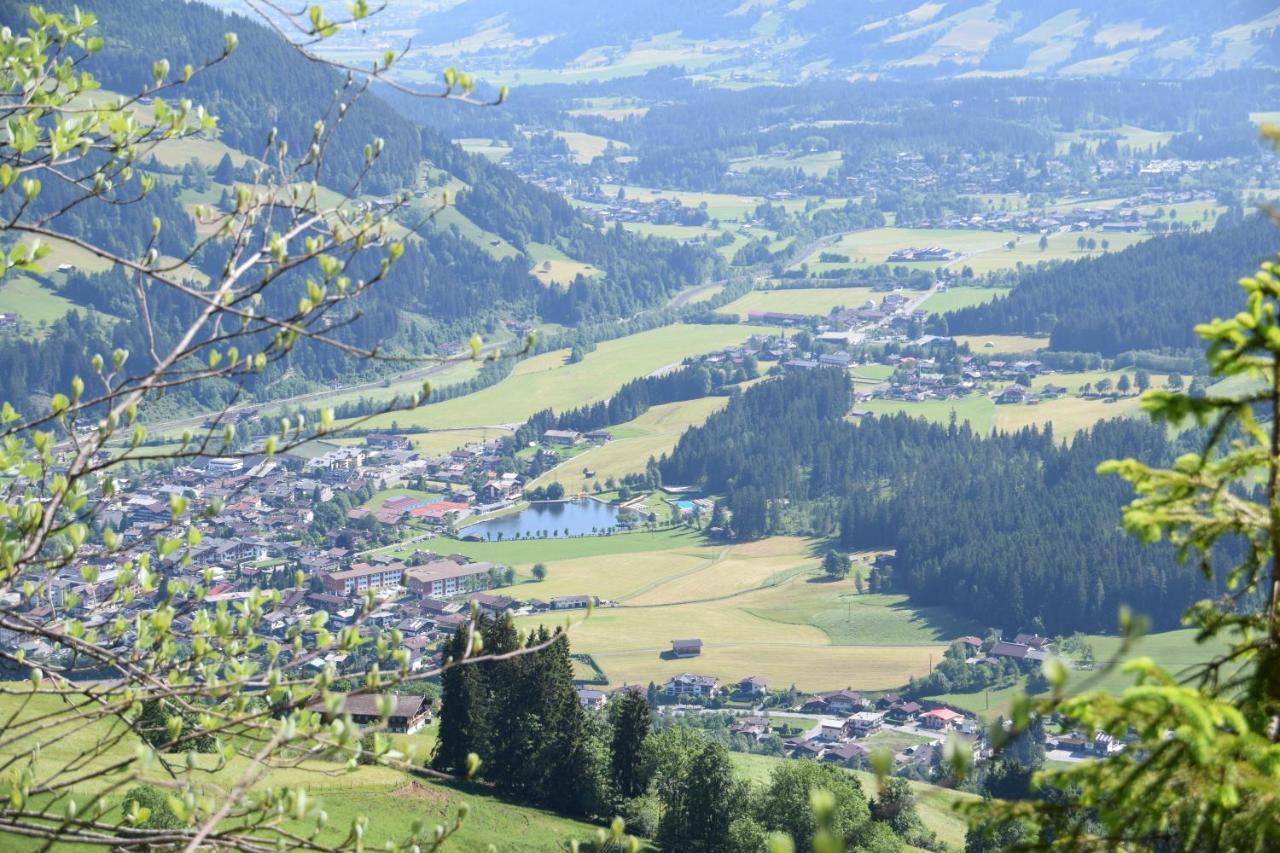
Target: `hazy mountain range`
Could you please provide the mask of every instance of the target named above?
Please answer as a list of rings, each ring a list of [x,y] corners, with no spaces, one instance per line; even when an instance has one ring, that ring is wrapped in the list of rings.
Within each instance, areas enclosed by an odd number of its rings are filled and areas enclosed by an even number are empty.
[[[545,69],[567,73],[570,79],[625,75],[672,63],[716,77],[792,81],[806,77],[875,74],[898,76],[1011,75],[1184,77],[1275,63],[1280,6],[1269,0],[1228,0],[1216,3],[1137,0],[1050,2],[1043,0],[951,0],[921,3],[915,0],[745,0],[613,0],[444,0],[401,6],[375,27],[413,37],[418,61],[452,60],[479,70]]]

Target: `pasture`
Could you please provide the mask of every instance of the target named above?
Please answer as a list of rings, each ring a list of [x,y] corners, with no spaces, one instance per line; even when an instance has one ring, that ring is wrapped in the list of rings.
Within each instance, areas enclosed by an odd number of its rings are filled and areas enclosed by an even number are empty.
[[[1001,287],[951,287],[943,292],[936,292],[928,297],[921,307],[932,314],[941,314],[990,302],[1000,296],[1007,294],[1011,288]]]
[[[625,424],[608,429],[617,437],[603,445],[591,448],[542,475],[530,484],[530,488],[547,485],[552,482],[561,482],[569,494],[588,490],[595,481],[602,482],[610,477],[619,478],[627,474],[643,472],[649,458],[656,458],[670,452],[687,427],[703,424],[710,415],[724,407],[728,397],[708,397],[655,406],[639,417]],[[583,475],[583,468],[590,468],[593,474],[589,477]]]
[[[1035,404],[1016,404],[995,406],[995,427],[1002,431],[1015,431],[1024,427],[1034,425],[1042,427],[1051,422],[1058,437],[1068,437],[1079,431],[1090,428],[1100,421],[1120,417],[1133,417],[1141,415],[1140,403],[1137,395],[1118,399],[1085,399],[1069,396],[1053,400],[1045,400]]]
[[[306,786],[316,807],[325,810],[329,821],[318,837],[322,843],[339,844],[358,816],[369,818],[363,842],[378,846],[407,837],[413,819],[423,819],[428,825],[451,823],[462,803],[470,804],[471,814],[451,846],[475,850],[494,837],[507,838],[503,849],[538,851],[558,848],[572,838],[586,839],[595,831],[588,825],[534,809],[514,805],[487,793],[484,788],[416,780],[401,770],[367,765],[348,771],[342,763],[311,759],[296,766],[268,768],[253,787]],[[74,719],[71,725],[43,727],[0,748],[0,757],[36,761],[36,773],[50,773],[119,733],[120,728],[103,720],[88,725]],[[117,743],[70,774],[80,779],[70,792],[82,806],[94,795],[103,795],[108,819],[119,818],[117,809],[127,789],[107,790],[107,779],[94,774],[134,754],[139,742],[133,734],[125,734]],[[179,779],[191,779],[199,785],[229,787],[251,767],[247,759],[237,755],[224,768],[215,770],[213,756],[193,755],[196,769],[186,769],[182,760],[172,767]],[[51,695],[37,695],[20,713],[25,717],[54,712],[63,701]],[[399,748],[413,741],[418,762],[426,757],[431,737],[422,735],[396,737]],[[7,850],[39,849],[39,843],[0,833],[0,848]],[[0,695],[0,709],[7,719],[25,697],[19,695]],[[157,763],[145,771],[144,778],[160,781],[170,778]],[[314,822],[289,821],[285,828],[307,834],[316,826]]]
[[[515,247],[494,233],[482,229],[455,207],[450,206],[436,212],[431,222],[432,227],[444,229],[456,229],[460,236],[474,243],[493,257],[500,260],[519,254]]]
[[[752,334],[769,331],[761,327],[734,325],[698,325],[676,324],[601,343],[580,362],[568,364],[569,350],[550,351],[518,362],[510,376],[495,385],[460,398],[420,407],[414,411],[377,416],[367,425],[386,429],[394,419],[401,425],[442,428],[495,426],[521,423],[536,411],[547,408],[562,411],[608,398],[626,382],[693,356],[742,342]]]
[[[582,165],[588,164],[603,154],[612,145],[615,149],[622,150],[629,148],[627,143],[588,133],[575,131],[555,131],[555,135],[566,143],[575,162]]]
[[[1121,148],[1128,148],[1141,150],[1158,148],[1168,142],[1174,136],[1173,132],[1163,131],[1151,131],[1131,125],[1124,125],[1111,129],[1082,130],[1055,133],[1055,153],[1060,155],[1068,152],[1072,144],[1084,143],[1089,151],[1096,151],[1101,142],[1114,139]],[[1114,60],[1113,56],[1099,58],[1089,61],[1093,64],[1078,63],[1074,67],[1081,76],[1093,73],[1106,73],[1105,69],[1110,68]]]
[[[103,317],[107,315],[87,309],[60,295],[51,288],[25,275],[13,275],[0,282],[0,313],[13,313],[32,325],[51,324],[60,319],[73,309]]]
[[[600,275],[600,271],[591,264],[580,262],[570,257],[554,246],[533,242],[526,244],[526,253],[533,265],[529,272],[544,285],[567,287],[580,275],[586,278],[593,278]]]
[[[547,562],[548,580],[519,586],[520,592],[545,599],[551,595],[592,594],[618,602],[617,606],[567,614],[572,621],[570,636],[575,650],[592,654],[608,675],[611,684],[661,682],[672,675],[691,670],[729,680],[756,674],[769,678],[776,685],[795,684],[804,689],[888,689],[928,670],[930,656],[938,657],[953,636],[934,614],[917,614],[900,601],[867,596],[859,605],[857,619],[845,623],[837,612],[847,609],[844,597],[855,593],[853,582],[812,582],[821,573],[814,542],[794,537],[775,537],[755,543],[724,544],[686,539],[676,546],[601,560],[595,555]],[[665,655],[672,638],[695,636],[704,640],[703,653],[695,660],[672,659]],[[564,620],[566,614],[522,616],[521,627]],[[528,560],[534,546],[553,547],[561,542],[503,543],[524,548]]]
[[[851,287],[847,288],[797,288],[754,290],[722,307],[719,312],[736,314],[741,320],[746,320],[749,311],[770,311],[821,316],[827,316],[835,307],[854,308],[861,307],[868,299],[878,303],[881,294],[877,294],[870,288]]]
[[[899,250],[938,246],[958,252],[965,256],[963,260],[946,262],[940,261],[906,262],[899,265],[911,268],[933,269],[940,266],[969,264],[969,256],[982,252],[1002,250],[1005,243],[1025,237],[1013,232],[960,229],[920,229],[885,227],[844,233],[835,243],[822,250],[830,253],[846,255],[851,259],[847,262],[823,262],[813,259],[809,262],[809,269],[814,272],[870,266],[889,263],[888,256]]]
[[[1013,249],[1007,249],[1003,244],[980,251],[964,259],[963,266],[971,267],[976,275],[1023,266],[1033,266],[1041,262],[1065,261],[1096,257],[1107,251],[1117,251],[1151,238],[1150,233],[1114,233],[1097,230],[1088,230],[1079,232],[1064,232],[1047,235],[1047,247],[1042,251],[1038,244],[1039,238],[1035,235],[1019,235]],[[1095,240],[1095,249],[1080,249],[1077,242],[1081,238]],[[1103,250],[1103,240],[1109,248]]]
[[[974,430],[981,434],[989,434],[993,428],[996,408],[993,402],[983,394],[973,394],[956,400],[931,400],[916,402],[881,399],[870,400],[857,404],[857,408],[877,415],[902,413],[914,418],[923,418],[932,422],[943,424],[948,423],[954,411],[958,423],[968,422]]]
[[[843,154],[839,151],[805,153],[794,155],[764,155],[734,160],[730,162],[729,171],[737,173],[746,173],[757,170],[793,170],[798,169],[808,176],[822,178],[841,165]]]
[[[696,208],[705,203],[708,216],[725,221],[739,221],[746,218],[748,214],[765,201],[764,197],[704,192],[653,189],[631,185],[602,184],[601,189],[606,195],[614,196],[620,187],[624,192],[625,197],[643,203],[652,203],[662,199],[674,201],[684,206]]]
[[[1036,337],[1012,335],[957,335],[953,337],[957,344],[968,344],[975,354],[1028,354],[1048,346],[1048,337]]]
[[[460,138],[452,141],[468,153],[478,155],[495,162],[504,158],[512,151],[512,147],[490,138]]]

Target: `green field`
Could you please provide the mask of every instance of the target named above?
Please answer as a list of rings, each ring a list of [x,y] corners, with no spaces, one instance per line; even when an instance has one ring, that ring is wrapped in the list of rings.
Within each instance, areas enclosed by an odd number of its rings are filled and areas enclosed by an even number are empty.
[[[959,261],[943,262],[909,262],[900,264],[910,268],[933,269],[940,266],[971,264],[969,257],[978,253],[1004,251],[1003,246],[1010,240],[1026,239],[1024,235],[1011,232],[998,232],[967,229],[920,229],[885,227],[845,233],[822,251],[849,256],[849,262],[830,263],[813,260],[807,263],[811,272],[856,268],[888,263],[887,257],[896,250],[937,246],[959,252],[966,257]]]
[[[963,847],[967,822],[954,810],[954,804],[978,801],[976,795],[966,793],[911,780],[910,784],[915,794],[919,814],[926,827],[934,831],[942,842],[952,849]],[[781,762],[795,760],[784,758],[735,752],[730,754],[731,761],[741,776],[759,784],[767,783],[771,771]],[[849,770],[860,782],[865,793],[869,796],[874,796],[879,784],[873,773]]]
[[[990,433],[994,425],[996,408],[993,402],[984,395],[976,393],[956,400],[931,400],[920,402],[913,402],[884,399],[869,400],[858,404],[857,408],[876,414],[891,414],[901,412],[913,417],[922,418],[937,423],[948,424],[953,411],[959,423],[969,422],[975,431],[985,435]]]
[[[1123,125],[1117,128],[1098,130],[1083,130],[1055,133],[1055,153],[1064,154],[1068,152],[1072,143],[1084,142],[1090,151],[1095,151],[1104,139],[1115,139],[1119,146],[1140,149],[1155,149],[1167,143],[1173,136],[1173,132],[1163,131],[1150,131],[1130,125]],[[1085,68],[1077,68],[1078,74],[1094,73]],[[1106,61],[1109,57],[1101,57],[1098,61]]]
[[[730,163],[730,172],[747,173],[754,170],[791,170],[798,169],[808,176],[815,177],[825,177],[833,170],[839,167],[842,161],[842,153],[838,151],[828,151],[790,156],[786,155],[765,155],[735,160]]]
[[[740,325],[696,325],[676,324],[601,343],[579,363],[568,364],[568,350],[549,352],[518,362],[511,376],[493,386],[460,398],[421,407],[415,411],[377,416],[368,425],[387,428],[393,420],[403,426],[454,427],[477,427],[521,423],[535,412],[548,407],[561,411],[608,398],[628,381],[693,356],[742,342],[752,334],[769,332],[766,328]]]
[[[1148,239],[1153,235],[1146,233],[1113,233],[1096,230],[1048,234],[1046,248],[1041,250],[1038,244],[1039,238],[1034,235],[1018,235],[1019,239],[1012,250],[1004,248],[1003,242],[1000,246],[981,251],[965,259],[961,264],[972,268],[975,274],[980,275],[990,272],[1016,268],[1020,262],[1023,266],[1034,265],[1043,261],[1067,261],[1100,256],[1103,252],[1102,241],[1109,243],[1106,251],[1114,252]],[[1095,240],[1096,246],[1094,250],[1080,249],[1076,243],[1080,237]]]
[[[530,241],[526,246],[526,253],[533,264],[530,272],[545,285],[568,286],[580,275],[586,278],[592,278],[600,276],[600,271],[592,265],[575,260],[554,246]]]
[[[652,203],[661,199],[673,200],[684,206],[696,208],[705,203],[708,215],[712,218],[724,221],[738,221],[743,219],[758,206],[766,201],[763,197],[677,190],[666,191],[631,185],[622,185],[625,197],[644,203]],[[615,196],[620,186],[616,184],[601,184],[601,191],[610,197]]]
[[[405,488],[384,489],[375,493],[368,501],[363,504],[363,508],[375,511],[379,510],[388,499],[399,497],[410,497],[425,501],[434,501],[442,499],[442,494]]]
[[[752,291],[722,307],[719,312],[736,314],[741,319],[746,319],[749,311],[771,311],[822,316],[826,316],[836,307],[855,308],[860,307],[869,300],[878,303],[880,295],[868,288],[851,287],[847,288],[790,288]]]
[[[479,155],[497,162],[513,151],[512,147],[488,138],[460,138],[453,141],[468,153]]]
[[[566,142],[576,163],[585,165],[590,163],[605,152],[611,144],[617,149],[624,150],[629,147],[627,143],[601,136],[577,131],[556,131],[554,135]]]
[[[691,426],[700,425],[713,413],[724,407],[728,397],[709,397],[656,406],[631,422],[608,429],[617,437],[603,445],[591,448],[549,471],[528,485],[530,489],[554,482],[561,482],[569,493],[588,491],[595,481],[604,482],[608,477],[620,478],[626,474],[643,472],[650,457],[658,458],[671,451],[684,431]],[[590,468],[593,474],[589,477],[583,475],[583,468]]]
[[[454,207],[450,206],[437,212],[432,222],[432,227],[447,229],[456,228],[460,236],[474,243],[492,256],[500,260],[519,254],[515,247],[499,236],[481,228]]]
[[[854,581],[811,582],[820,572],[813,540],[778,536],[757,542],[727,545],[701,540],[692,533],[671,531],[597,538],[506,543],[461,543],[458,549],[482,559],[506,559],[524,572],[534,560],[547,564],[547,580],[519,584],[514,596],[543,598],[586,593],[618,604],[596,608],[589,616],[584,611],[523,617],[519,621],[526,630],[538,624],[571,622],[570,635],[575,651],[591,653],[613,684],[659,682],[682,671],[696,671],[728,681],[761,674],[777,685],[796,684],[802,689],[890,689],[927,670],[930,659],[941,655],[957,626],[938,612],[915,612],[898,598],[865,596],[854,620],[845,620],[849,597],[855,594]],[[693,635],[704,640],[703,654],[694,661],[664,658],[672,638]],[[603,553],[617,539],[652,546]]]
[[[6,277],[0,284],[0,313],[14,313],[32,325],[51,324],[60,319],[73,309],[78,310],[82,313],[94,313],[101,317],[107,316],[81,306],[60,295],[50,288],[27,276],[18,275]]]
[[[461,803],[468,803],[472,813],[449,848],[475,851],[496,838],[504,839],[503,850],[539,851],[562,848],[571,838],[587,839],[595,832],[589,825],[504,801],[475,786],[460,786],[416,779],[396,768],[364,766],[349,772],[339,763],[310,759],[299,766],[268,768],[256,783],[258,787],[306,786],[311,800],[326,812],[329,822],[318,838],[332,845],[342,841],[355,818],[363,815],[369,819],[364,841],[368,849],[382,849],[385,843],[405,838],[414,819],[423,818],[429,827],[437,823],[451,823]],[[72,725],[47,727],[0,750],[0,759],[21,756],[24,765],[39,744],[36,773],[51,773],[114,735],[112,725],[104,721],[84,724],[72,718]],[[138,740],[129,734],[124,739],[67,776],[81,778],[71,791],[81,804],[106,788],[108,777],[95,776],[114,762],[133,755]],[[213,771],[212,756],[194,756],[197,770],[187,771],[179,761],[173,768],[179,779],[190,778],[201,785],[218,784],[227,787],[251,767],[247,758],[236,756],[221,770]],[[52,696],[38,696],[21,712],[29,717],[55,711],[62,701]],[[395,737],[399,749],[413,742],[419,762],[429,753],[430,734]],[[38,843],[0,833],[0,850],[40,850]],[[15,695],[2,695],[0,705],[6,720],[22,699]],[[145,778],[159,781],[168,777],[158,764],[146,772]],[[285,828],[308,833],[316,824],[290,821]],[[123,799],[124,790],[107,793],[106,802],[113,808]]]
[[[953,337],[957,344],[968,344],[974,353],[990,355],[999,354],[1024,354],[1048,347],[1048,337],[1035,337],[1011,335],[957,335]]]
[[[947,291],[934,293],[927,298],[921,307],[933,314],[941,314],[986,303],[1008,293],[1011,288],[999,287],[950,287]]]

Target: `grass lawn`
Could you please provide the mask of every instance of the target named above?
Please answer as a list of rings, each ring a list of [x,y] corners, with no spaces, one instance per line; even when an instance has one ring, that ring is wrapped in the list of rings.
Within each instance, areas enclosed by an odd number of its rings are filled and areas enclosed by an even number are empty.
[[[1033,352],[1048,347],[1048,337],[1035,337],[1011,335],[957,335],[953,337],[957,344],[963,344],[967,343],[975,354],[1021,354]],[[986,346],[989,342],[993,346]]]
[[[1147,635],[1137,642],[1128,658],[1148,656],[1176,678],[1187,676],[1195,666],[1226,650],[1228,643],[1220,640],[1204,645],[1195,643],[1196,629],[1181,629]],[[1089,672],[1070,671],[1067,685],[1077,690],[1087,687],[1116,692],[1133,685],[1133,676],[1117,671],[1103,675],[1094,683]],[[1092,646],[1099,665],[1115,656],[1122,642],[1118,637],[1103,635],[1093,635],[1086,637]]]
[[[689,426],[702,425],[710,415],[724,407],[728,401],[728,397],[708,397],[655,406],[635,420],[609,429],[618,437],[603,445],[592,447],[539,477],[529,487],[544,486],[552,482],[561,482],[570,494],[588,490],[595,481],[602,482],[610,477],[619,478],[626,474],[643,472],[650,457],[656,458],[671,451],[680,437]],[[583,468],[591,468],[592,474],[589,478],[583,475]]]
[[[406,412],[385,415],[372,419],[368,426],[388,427],[393,420],[402,425],[475,428],[483,426],[518,424],[540,409],[549,408],[560,411],[606,399],[628,381],[681,361],[686,357],[712,351],[743,341],[752,334],[769,331],[761,327],[738,325],[697,325],[677,324],[602,343],[579,363],[567,364],[568,350],[557,350],[520,361],[507,379],[473,394]]]
[[[967,822],[952,808],[956,803],[977,801],[977,795],[962,792],[914,781],[910,781],[916,800],[918,811],[925,826],[938,834],[940,840],[952,849],[963,847]],[[729,757],[740,776],[759,784],[766,784],[773,769],[782,762],[796,760],[787,758],[732,752]],[[862,771],[847,770],[859,780],[865,793],[869,796],[874,796],[879,784],[874,774]]]
[[[576,163],[583,165],[590,163],[605,152],[611,143],[616,149],[623,150],[629,148],[627,143],[601,136],[578,131],[555,131],[555,135],[567,144]]]
[[[425,501],[435,501],[441,499],[441,494],[404,488],[382,490],[377,492],[362,506],[366,509],[379,510],[387,500],[396,497],[410,497]]]
[[[877,384],[889,378],[894,372],[895,368],[891,365],[873,364],[854,365],[850,370],[850,374],[855,382]]]
[[[858,408],[877,414],[889,414],[902,412],[912,417],[921,417],[936,423],[948,423],[953,411],[960,423],[967,421],[978,433],[989,434],[995,421],[995,404],[981,393],[955,400],[931,400],[920,402],[913,402],[882,399],[871,400],[858,404]]]
[[[822,316],[827,316],[833,308],[841,307],[852,308],[860,307],[869,299],[877,302],[882,294],[877,294],[870,288],[851,287],[847,288],[806,288],[763,290],[752,291],[722,307],[719,311],[723,313],[732,313],[745,320],[749,311],[771,311]]]
[[[927,298],[921,307],[932,314],[940,314],[990,302],[1000,296],[1007,294],[1010,288],[1000,287],[950,287],[947,291],[934,293]]]

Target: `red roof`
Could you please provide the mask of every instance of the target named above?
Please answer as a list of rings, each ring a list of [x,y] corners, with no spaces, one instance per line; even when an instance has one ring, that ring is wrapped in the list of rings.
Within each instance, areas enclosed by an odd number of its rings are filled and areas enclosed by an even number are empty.
[[[442,517],[452,512],[459,512],[466,511],[470,505],[464,502],[439,501],[434,503],[414,509],[409,513],[414,517]]]
[[[948,708],[939,708],[927,712],[921,716],[928,717],[932,717],[944,721],[949,721],[963,717],[963,715]]]

